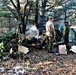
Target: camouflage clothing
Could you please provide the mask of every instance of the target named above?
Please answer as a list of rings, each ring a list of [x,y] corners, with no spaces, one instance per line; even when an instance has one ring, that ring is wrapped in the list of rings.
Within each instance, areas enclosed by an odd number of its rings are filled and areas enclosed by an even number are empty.
[[[64,33],[64,42],[67,43],[69,42],[69,34],[70,26],[68,25],[69,26],[65,26]]]
[[[49,20],[46,24],[46,29],[47,41],[48,41],[47,44],[47,48],[48,52],[52,52],[53,44],[53,42],[55,38],[55,31],[53,22]]]

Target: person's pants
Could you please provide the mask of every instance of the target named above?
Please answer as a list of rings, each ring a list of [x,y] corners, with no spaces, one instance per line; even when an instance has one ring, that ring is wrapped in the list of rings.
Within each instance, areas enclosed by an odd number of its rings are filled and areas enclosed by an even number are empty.
[[[47,37],[47,48],[48,52],[52,52],[53,46],[53,38],[49,37]]]

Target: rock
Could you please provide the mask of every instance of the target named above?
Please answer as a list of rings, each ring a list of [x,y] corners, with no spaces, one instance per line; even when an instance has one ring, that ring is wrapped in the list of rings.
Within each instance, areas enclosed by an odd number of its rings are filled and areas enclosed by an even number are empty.
[[[14,67],[13,68],[14,72],[15,70],[16,75],[18,74],[19,75],[19,74],[23,75],[26,71],[26,69],[24,67],[20,66],[16,66]]]

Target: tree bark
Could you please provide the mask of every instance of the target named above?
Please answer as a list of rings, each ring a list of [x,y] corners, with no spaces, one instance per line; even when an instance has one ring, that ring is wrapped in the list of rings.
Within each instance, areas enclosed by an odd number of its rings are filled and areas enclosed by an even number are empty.
[[[38,0],[36,0],[36,4],[35,13],[35,22],[37,29],[38,27]]]

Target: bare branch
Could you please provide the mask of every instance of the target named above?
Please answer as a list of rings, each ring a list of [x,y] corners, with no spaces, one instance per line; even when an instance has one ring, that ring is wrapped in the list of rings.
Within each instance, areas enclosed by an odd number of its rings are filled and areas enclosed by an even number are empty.
[[[13,12],[13,9],[5,3],[4,4],[9,10],[10,11],[11,11],[13,15],[14,15],[17,20],[18,20],[18,17],[17,17],[15,12]]]
[[[15,13],[16,12],[11,11],[14,9],[12,9],[8,6],[6,6],[12,13],[18,21],[18,18]]]
[[[17,7],[13,1],[14,0],[10,0],[15,9],[17,9]]]
[[[24,7],[24,18],[26,15],[26,9],[28,4],[28,0],[27,1],[27,2]]]
[[[19,11],[20,9],[20,4],[19,0],[17,0],[17,7]]]

